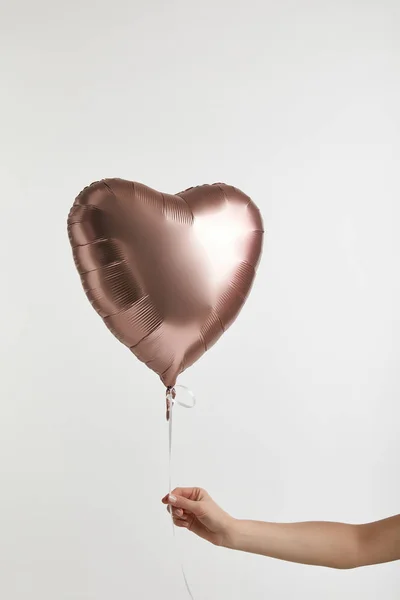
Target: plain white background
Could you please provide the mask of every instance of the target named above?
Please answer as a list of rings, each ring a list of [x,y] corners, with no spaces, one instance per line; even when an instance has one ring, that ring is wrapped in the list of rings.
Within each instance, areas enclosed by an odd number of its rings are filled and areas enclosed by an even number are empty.
[[[1,169],[0,597],[9,600],[187,599],[171,536],[170,523],[159,499],[167,492],[167,429],[164,417],[164,390],[156,377],[111,336],[86,299],[74,267],[66,231],[66,217],[76,194],[94,179],[116,176],[137,180],[169,193],[206,182],[225,181],[243,189],[262,209],[267,232],[264,256],[252,295],[234,326],[205,357],[181,377],[198,395],[197,410],[177,412],[175,483],[204,486],[234,516],[283,521],[318,519],[363,522],[400,512],[399,457],[400,403],[400,184],[400,14],[398,0],[298,0],[230,2],[226,0],[76,1],[1,1],[1,46]],[[184,533],[177,538],[196,600],[335,599],[391,600],[399,596],[399,564],[343,572],[302,566],[216,549]]]

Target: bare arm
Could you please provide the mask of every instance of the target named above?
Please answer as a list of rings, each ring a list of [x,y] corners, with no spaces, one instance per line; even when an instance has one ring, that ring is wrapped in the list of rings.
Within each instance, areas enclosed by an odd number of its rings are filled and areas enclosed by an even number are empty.
[[[359,525],[327,522],[276,523],[238,520],[232,518],[219,507],[204,490],[197,488],[177,488],[171,496],[166,496],[162,501],[172,509],[175,525],[188,529],[214,544],[242,551],[293,562],[342,569],[347,569],[392,561],[400,559],[400,515],[371,523]]]
[[[231,548],[293,562],[342,569],[346,569],[392,561],[400,558],[400,515],[376,522],[360,525],[326,522],[308,522],[287,524],[250,521],[234,521],[227,536],[227,546]]]

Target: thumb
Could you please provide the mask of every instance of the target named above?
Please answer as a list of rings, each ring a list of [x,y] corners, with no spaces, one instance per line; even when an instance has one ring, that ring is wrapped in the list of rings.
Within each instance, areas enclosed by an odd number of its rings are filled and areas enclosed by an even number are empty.
[[[180,508],[191,513],[196,516],[200,516],[203,512],[202,501],[193,501],[181,496],[177,496],[170,494],[168,498],[168,502],[173,506],[177,508]]]

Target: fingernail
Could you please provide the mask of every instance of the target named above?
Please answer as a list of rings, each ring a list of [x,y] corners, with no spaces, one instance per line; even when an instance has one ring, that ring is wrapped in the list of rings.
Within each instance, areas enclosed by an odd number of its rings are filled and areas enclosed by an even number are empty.
[[[169,496],[169,500],[171,503],[175,503],[177,500],[177,499],[174,495],[170,494]]]

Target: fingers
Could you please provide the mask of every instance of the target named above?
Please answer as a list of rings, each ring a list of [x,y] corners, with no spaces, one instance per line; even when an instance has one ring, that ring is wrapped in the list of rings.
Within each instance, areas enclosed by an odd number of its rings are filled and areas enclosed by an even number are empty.
[[[171,511],[172,513],[173,522],[176,527],[185,528],[189,528],[190,524],[189,515],[185,514],[183,510],[181,509],[173,508],[171,505],[167,506],[167,510],[171,515]]]
[[[161,501],[165,504],[170,505],[188,512],[196,516],[201,516],[204,510],[204,506],[202,504],[202,500],[208,498],[208,494],[200,488],[175,488],[171,493],[166,495]]]
[[[178,518],[184,520],[188,519],[187,518],[187,514],[184,513],[183,509],[177,508],[172,508],[170,505],[169,507],[168,505],[167,510],[171,515],[171,511],[174,518]]]
[[[175,526],[180,528],[184,528],[188,529],[189,527],[189,523],[190,522],[179,519],[173,519],[173,522]]]
[[[169,497],[169,504],[173,506],[175,510],[176,509],[180,509],[191,514],[196,516],[200,516],[204,512],[204,508],[201,501],[190,500],[181,496],[176,496],[171,494]]]

